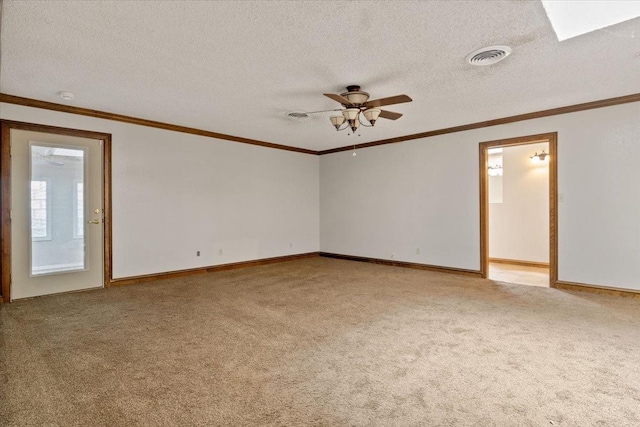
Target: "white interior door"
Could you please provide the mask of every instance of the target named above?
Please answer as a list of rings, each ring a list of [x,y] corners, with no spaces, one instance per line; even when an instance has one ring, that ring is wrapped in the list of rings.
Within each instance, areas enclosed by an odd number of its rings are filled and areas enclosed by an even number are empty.
[[[11,242],[12,265],[11,300],[50,294],[103,287],[103,232],[103,172],[102,167],[103,145],[101,140],[21,130],[11,129]]]

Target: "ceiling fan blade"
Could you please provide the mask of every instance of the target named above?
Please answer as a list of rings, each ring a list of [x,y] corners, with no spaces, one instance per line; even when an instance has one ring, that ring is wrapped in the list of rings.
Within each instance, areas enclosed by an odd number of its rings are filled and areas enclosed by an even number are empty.
[[[399,95],[395,96],[384,98],[368,101],[363,105],[368,108],[374,107],[378,107],[388,105],[410,102],[413,100],[409,96],[405,95]]]
[[[345,98],[337,94],[329,94],[325,93],[324,96],[326,96],[331,99],[337,102],[346,106],[351,105],[351,104],[348,99]]]
[[[393,120],[397,120],[398,118],[402,117],[402,114],[385,110],[381,110],[379,117],[382,118]]]

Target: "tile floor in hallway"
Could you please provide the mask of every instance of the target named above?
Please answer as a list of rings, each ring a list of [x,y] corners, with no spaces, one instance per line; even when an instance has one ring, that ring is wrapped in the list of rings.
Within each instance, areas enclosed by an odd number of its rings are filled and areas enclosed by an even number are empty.
[[[496,281],[533,286],[545,287],[549,287],[549,268],[539,267],[534,267],[500,263],[490,263],[489,270],[489,279]]]

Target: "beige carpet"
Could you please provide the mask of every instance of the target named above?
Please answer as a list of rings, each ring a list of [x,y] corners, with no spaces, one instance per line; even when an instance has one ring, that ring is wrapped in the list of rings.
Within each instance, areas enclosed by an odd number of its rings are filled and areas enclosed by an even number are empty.
[[[640,300],[497,283],[452,275],[323,258],[311,259],[119,288],[48,297],[0,305],[0,424],[12,426],[193,426],[198,425],[439,426],[640,426]]]

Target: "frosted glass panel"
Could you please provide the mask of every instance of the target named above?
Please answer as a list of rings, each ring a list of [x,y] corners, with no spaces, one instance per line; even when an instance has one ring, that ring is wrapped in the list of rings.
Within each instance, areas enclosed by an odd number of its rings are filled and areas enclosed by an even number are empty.
[[[30,150],[31,173],[30,198],[31,264],[30,272],[32,276],[62,272],[82,271],[86,269],[85,243],[84,238],[85,198],[85,151],[81,148],[59,147],[35,143],[31,143]]]

